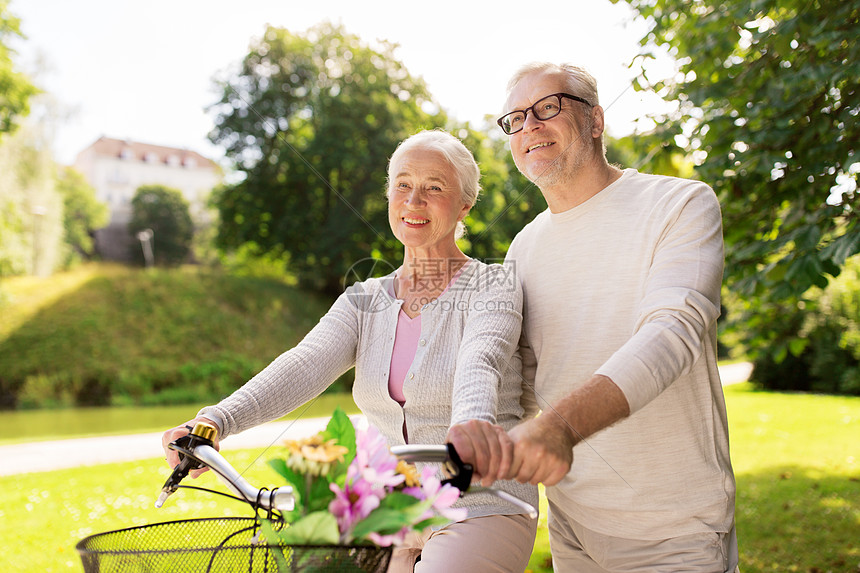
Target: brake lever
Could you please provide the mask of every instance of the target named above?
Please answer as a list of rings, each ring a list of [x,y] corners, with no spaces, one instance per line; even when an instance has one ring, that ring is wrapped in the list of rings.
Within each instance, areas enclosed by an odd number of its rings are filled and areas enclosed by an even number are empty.
[[[417,462],[440,463],[444,475],[449,476],[442,480],[442,484],[449,484],[459,489],[461,498],[467,490],[471,493],[488,493],[506,501],[520,508],[534,520],[539,515],[535,507],[500,489],[489,487],[471,486],[474,470],[472,465],[463,462],[451,443],[444,445],[407,445],[391,446],[390,451],[398,458],[407,462]]]
[[[154,507],[160,508],[166,499],[178,489],[180,483],[188,474],[192,470],[202,468],[206,466],[191,455],[195,447],[202,445],[213,445],[212,440],[218,431],[213,425],[198,422],[189,433],[168,444],[169,448],[179,452],[180,462],[166,480]]]
[[[449,484],[460,490],[461,495],[470,488],[474,471],[472,465],[467,463],[463,463],[457,452],[452,444],[448,443],[447,448],[448,459],[443,463],[442,468],[447,478],[442,480],[442,484]]]
[[[457,488],[462,494],[469,490],[474,472],[471,464],[463,463],[453,445],[449,443],[445,445],[406,445],[392,446],[390,449],[393,455],[406,462],[417,462],[440,463],[443,473],[446,477],[441,484],[449,484]]]

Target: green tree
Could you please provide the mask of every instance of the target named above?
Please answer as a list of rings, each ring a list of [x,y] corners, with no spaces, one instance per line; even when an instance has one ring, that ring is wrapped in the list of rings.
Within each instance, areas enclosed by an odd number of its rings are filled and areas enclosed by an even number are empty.
[[[686,151],[676,143],[677,131],[676,126],[670,126],[663,125],[648,133],[636,133],[619,138],[606,137],[607,157],[608,161],[623,168],[631,168],[650,173],[675,177],[689,178],[694,176],[694,165]]]
[[[47,276],[54,271],[62,257],[63,245],[63,201],[55,187],[54,177],[56,166],[50,154],[44,128],[26,120],[20,128],[0,141],[0,276],[27,274]]]
[[[63,266],[68,266],[82,259],[90,258],[95,254],[93,236],[94,231],[107,225],[109,218],[109,211],[106,205],[98,201],[95,196],[95,191],[87,182],[82,174],[70,167],[61,167],[58,172],[56,180],[56,188],[63,199],[63,214],[64,236],[67,252]]]
[[[413,78],[392,53],[395,46],[385,43],[375,50],[337,26],[322,24],[300,35],[271,26],[250,48],[237,75],[220,84],[221,101],[212,108],[217,114],[211,140],[225,148],[227,155],[244,174],[244,181],[218,190],[213,198],[221,219],[217,242],[222,249],[244,249],[285,259],[302,284],[333,294],[342,291],[342,282],[352,264],[370,255],[392,261],[401,258],[400,248],[389,229],[384,191],[387,161],[399,141],[420,129],[445,125],[445,116],[437,111],[421,78]]]
[[[179,265],[187,260],[191,247],[194,230],[188,202],[179,190],[159,185],[147,185],[139,187],[132,201],[132,217],[128,227],[134,239],[133,254],[137,261],[145,262],[145,252],[138,240],[140,233],[152,232],[151,243],[155,263],[167,266]]]
[[[22,37],[20,30],[20,20],[11,14],[8,9],[9,0],[0,0],[0,135],[13,132],[19,124],[21,118],[26,117],[29,113],[29,99],[39,91],[22,72],[16,70],[12,60],[14,52],[9,46],[11,40]]]
[[[482,130],[474,130],[467,124],[452,130],[472,152],[480,167],[482,191],[478,202],[466,218],[467,234],[461,241],[461,245],[470,256],[490,262],[503,259],[513,238],[526,224],[547,207],[545,200],[539,189],[517,170],[507,146],[507,138],[487,136],[498,128],[494,123],[485,125]]]
[[[860,249],[860,236],[855,198],[857,173],[860,169],[855,147],[860,139],[857,116],[860,111],[860,51],[857,40],[860,6],[857,0],[737,0],[729,3],[710,0],[624,0],[653,25],[642,41],[644,61],[661,47],[676,58],[679,72],[671,79],[650,78],[643,72],[638,84],[680,104],[676,113],[656,119],[688,137],[688,150],[697,161],[696,174],[714,187],[722,204],[727,252],[726,284],[749,305],[739,318],[780,315],[814,303],[806,294],[813,285],[823,288]],[[800,353],[804,345],[797,332],[787,335],[783,324],[794,320],[747,322],[750,348],[782,355]]]

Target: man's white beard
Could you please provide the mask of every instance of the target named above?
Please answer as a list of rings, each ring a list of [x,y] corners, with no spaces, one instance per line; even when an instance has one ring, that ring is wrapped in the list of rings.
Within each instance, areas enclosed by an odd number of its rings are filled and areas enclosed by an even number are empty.
[[[591,159],[593,149],[588,140],[580,138],[574,142],[549,166],[533,178],[529,175],[525,175],[541,190],[548,189],[570,182],[574,181],[583,168]]]

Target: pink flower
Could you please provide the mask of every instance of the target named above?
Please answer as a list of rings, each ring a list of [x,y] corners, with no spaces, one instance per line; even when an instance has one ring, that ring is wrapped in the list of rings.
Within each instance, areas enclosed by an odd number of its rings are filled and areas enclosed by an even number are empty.
[[[330,502],[329,511],[336,517],[342,541],[346,543],[351,540],[350,532],[356,523],[365,518],[380,505],[380,501],[396,486],[403,482],[405,477],[396,473],[397,458],[391,454],[387,443],[376,428],[371,426],[365,430],[356,429],[356,455],[347,470],[347,477],[343,490],[335,483],[330,484],[330,490],[335,493],[335,499]]]
[[[329,503],[329,510],[336,518],[341,538],[345,543],[350,540],[348,535],[356,523],[365,518],[380,505],[380,501],[387,493],[381,488],[376,488],[373,484],[361,479],[352,482],[348,481],[342,490],[336,483],[330,483],[330,490],[335,493],[335,498]]]
[[[375,544],[381,547],[385,547],[393,545],[401,545],[409,531],[409,528],[405,527],[395,534],[389,535],[382,535],[375,532],[368,534],[368,538]]]
[[[368,517],[376,508],[380,507],[382,500],[405,481],[405,476],[397,471],[398,458],[391,453],[387,442],[376,427],[370,426],[366,428],[356,428],[356,455],[347,469],[346,480],[342,488],[335,483],[329,483],[330,490],[336,495],[329,505],[329,510],[337,520],[341,544],[351,543],[354,538],[352,533],[357,523]],[[421,469],[421,487],[404,487],[403,492],[416,498],[416,504],[428,499],[432,505],[415,523],[427,520],[438,514],[453,521],[465,519],[466,509],[454,509],[450,507],[459,499],[459,490],[449,485],[442,485],[433,466],[427,465]],[[387,546],[401,544],[412,527],[408,526],[393,534],[368,533],[366,538],[379,546]]]
[[[460,521],[466,518],[468,511],[464,508],[451,508],[453,504],[457,502],[460,496],[460,490],[449,484],[442,485],[432,466],[425,466],[422,471],[420,488],[405,488],[403,492],[422,500],[432,499],[432,508],[422,518],[431,518],[434,512],[452,521]]]
[[[388,444],[384,438],[375,427],[370,426],[366,429],[360,429],[356,430],[356,456],[348,469],[347,480],[349,481],[360,477],[380,487],[395,487],[404,481],[405,477],[396,473],[397,459],[390,451]]]

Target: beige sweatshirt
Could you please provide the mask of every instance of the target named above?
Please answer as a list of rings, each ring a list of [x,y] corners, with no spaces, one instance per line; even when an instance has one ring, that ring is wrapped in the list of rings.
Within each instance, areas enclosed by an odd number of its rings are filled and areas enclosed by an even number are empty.
[[[548,498],[587,528],[613,536],[638,539],[661,539],[695,532],[728,531],[733,521],[735,486],[730,462],[726,413],[716,360],[716,321],[719,314],[723,259],[720,209],[716,197],[707,185],[694,181],[642,174],[627,169],[620,179],[584,203],[564,213],[543,212],[514,239],[506,260],[522,281],[524,297],[522,350],[524,376],[534,387],[539,408],[560,399],[596,373],[610,377],[630,402],[631,416],[576,445],[571,472],[557,486],[546,489]]]

